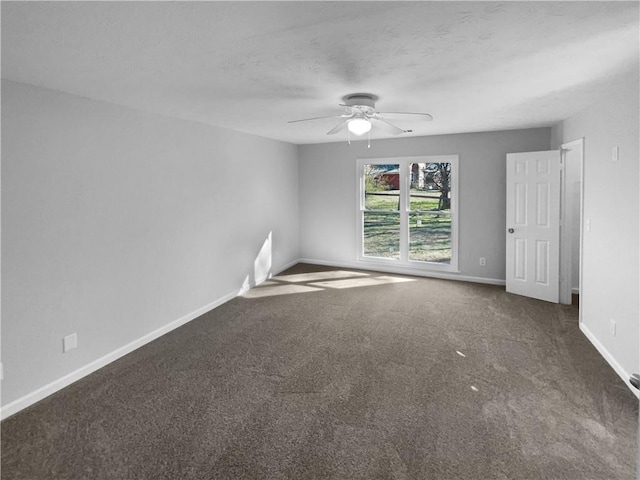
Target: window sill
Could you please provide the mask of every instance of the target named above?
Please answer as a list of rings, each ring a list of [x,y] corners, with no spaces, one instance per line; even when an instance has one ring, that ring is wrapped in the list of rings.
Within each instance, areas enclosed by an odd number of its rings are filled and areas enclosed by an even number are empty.
[[[461,273],[456,265],[445,265],[436,263],[418,262],[414,261],[404,262],[400,262],[399,260],[369,257],[359,257],[355,260],[359,263],[363,263],[368,265],[384,267],[387,269],[391,268],[400,273],[405,273],[434,272],[438,272],[458,274]]]

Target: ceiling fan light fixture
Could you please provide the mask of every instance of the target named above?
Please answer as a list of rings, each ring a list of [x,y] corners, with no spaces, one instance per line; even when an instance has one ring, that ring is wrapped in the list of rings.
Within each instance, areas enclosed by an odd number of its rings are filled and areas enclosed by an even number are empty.
[[[350,120],[347,126],[349,131],[353,134],[358,136],[366,133],[370,131],[372,127],[371,123],[367,118],[358,117]]]
[[[400,128],[386,120],[386,115],[398,115],[418,117],[423,120],[433,120],[432,115],[425,113],[397,112],[378,112],[375,106],[378,96],[367,93],[356,93],[344,96],[342,99],[344,103],[338,105],[345,108],[343,114],[324,117],[316,117],[290,121],[287,123],[295,123],[328,118],[333,118],[340,119],[339,123],[326,133],[328,135],[334,135],[346,129],[348,134],[348,142],[350,143],[351,135],[360,136],[369,133],[369,140],[373,124],[375,123],[376,127],[392,135],[399,135],[413,132],[413,130]]]

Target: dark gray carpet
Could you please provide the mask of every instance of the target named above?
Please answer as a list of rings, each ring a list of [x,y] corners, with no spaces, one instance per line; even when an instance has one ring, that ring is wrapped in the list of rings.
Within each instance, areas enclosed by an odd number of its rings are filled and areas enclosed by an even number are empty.
[[[251,292],[249,298],[235,299],[48,398],[2,423],[2,479],[487,479],[634,479],[637,438],[638,401],[577,328],[577,309],[506,294],[501,287],[416,278],[400,283],[386,283],[381,274],[362,274],[354,286],[342,279],[319,284],[292,276],[289,282],[275,280]],[[285,274],[330,271],[336,277],[335,269],[300,264]]]

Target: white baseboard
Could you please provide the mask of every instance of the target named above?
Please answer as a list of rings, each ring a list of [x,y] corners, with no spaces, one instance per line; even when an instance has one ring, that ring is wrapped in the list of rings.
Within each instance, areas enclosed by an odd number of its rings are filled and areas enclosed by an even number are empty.
[[[574,294],[578,294],[579,296],[580,290],[581,289],[573,287],[575,288],[572,288],[571,293]]]
[[[286,264],[280,268],[278,270],[271,273],[265,278],[261,281],[256,283],[258,284],[280,274],[282,272],[294,266],[299,263],[301,263],[301,259],[297,259],[293,261]]]
[[[243,293],[243,288],[229,293],[208,304],[137,339],[87,364],[76,370],[5,405],[0,408],[0,419],[5,419],[92,373],[114,361],[162,336],[210,311]],[[280,272],[285,270],[298,263],[297,259],[281,268],[270,276],[276,275]],[[256,286],[253,283],[250,287]]]
[[[349,268],[363,270],[425,277],[452,280],[462,281],[503,286],[505,285],[505,280],[461,275],[455,273],[428,271],[420,270],[398,266],[389,266],[359,262],[336,262],[305,258],[301,258],[298,263],[305,263],[342,268]]]
[[[273,277],[299,263],[301,262],[297,259],[288,263],[277,270],[269,273],[260,277],[256,278],[254,282],[246,282],[239,291],[237,295],[239,296],[247,292],[251,288],[253,288],[272,278]]]
[[[22,410],[88,375],[131,352],[208,312],[245,292],[256,284],[247,284],[240,289],[229,293],[206,305],[156,330],[151,332],[68,374],[0,408],[0,418],[4,419]],[[391,273],[488,284],[501,286],[505,285],[505,280],[459,275],[454,273],[417,271],[412,269],[363,264],[359,262],[334,262],[305,258],[300,258],[290,262],[280,268],[270,276],[273,276],[299,263],[305,263],[328,266]],[[588,330],[581,323],[581,329],[603,356],[636,394],[628,382],[629,375],[619,365],[615,360]]]
[[[160,328],[147,334],[68,374],[6,405],[1,408],[1,418],[4,419],[60,390],[131,352],[198,317],[235,297],[237,292],[232,292]]]
[[[640,399],[640,392],[629,383],[630,373],[625,371],[623,367],[619,364],[613,356],[587,327],[582,322],[578,325],[580,329],[598,351],[625,383],[632,392]]]

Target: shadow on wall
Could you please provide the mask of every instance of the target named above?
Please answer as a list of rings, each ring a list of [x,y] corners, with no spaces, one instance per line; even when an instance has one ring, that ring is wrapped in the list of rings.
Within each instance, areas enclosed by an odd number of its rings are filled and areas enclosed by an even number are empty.
[[[269,232],[261,248],[254,261],[253,273],[246,276],[240,289],[237,295],[242,295],[249,291],[252,286],[256,286],[264,282],[272,276],[272,232]]]

